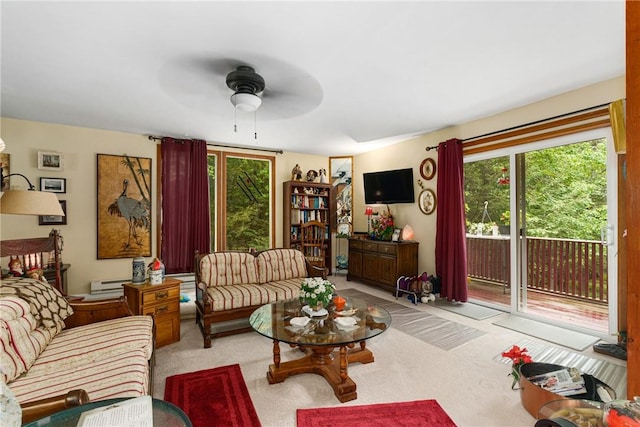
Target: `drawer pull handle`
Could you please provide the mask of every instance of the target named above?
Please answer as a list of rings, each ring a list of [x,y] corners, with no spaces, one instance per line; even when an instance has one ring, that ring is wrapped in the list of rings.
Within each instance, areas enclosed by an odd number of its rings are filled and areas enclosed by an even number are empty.
[[[164,292],[157,292],[155,295],[156,300],[164,299],[168,297],[168,292],[166,291]]]
[[[384,252],[387,253],[389,250],[389,248],[384,248]]]
[[[162,306],[164,307],[159,307],[155,309],[156,314],[158,314],[163,313],[168,311],[168,306]]]

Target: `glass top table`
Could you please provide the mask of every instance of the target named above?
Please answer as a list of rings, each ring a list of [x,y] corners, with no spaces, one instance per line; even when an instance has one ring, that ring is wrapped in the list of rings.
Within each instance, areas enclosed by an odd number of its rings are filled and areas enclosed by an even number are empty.
[[[391,316],[384,308],[357,298],[347,298],[343,311],[336,311],[331,305],[325,314],[316,316],[305,311],[299,299],[284,300],[264,305],[255,310],[250,317],[249,322],[253,329],[260,334],[273,340],[273,363],[269,367],[267,377],[270,384],[282,382],[290,376],[302,373],[315,373],[323,376],[333,388],[336,396],[341,402],[357,399],[356,385],[347,374],[347,366],[352,363],[370,363],[374,361],[373,353],[366,347],[366,340],[381,334],[391,325]],[[280,341],[296,347],[302,351],[302,358],[281,363],[280,351]]]

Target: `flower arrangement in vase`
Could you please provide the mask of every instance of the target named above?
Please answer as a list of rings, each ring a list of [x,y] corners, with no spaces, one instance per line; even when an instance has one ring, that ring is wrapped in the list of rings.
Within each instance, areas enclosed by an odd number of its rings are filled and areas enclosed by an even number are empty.
[[[378,218],[372,220],[372,232],[370,237],[375,240],[379,240],[388,241],[392,240],[392,236],[394,231],[394,222],[393,217],[390,212],[390,210],[382,211]]]
[[[312,278],[305,278],[301,285],[299,297],[300,301],[308,306],[315,311],[319,311],[322,307],[327,307],[332,299],[335,287],[332,283],[327,280],[320,277],[314,277]]]

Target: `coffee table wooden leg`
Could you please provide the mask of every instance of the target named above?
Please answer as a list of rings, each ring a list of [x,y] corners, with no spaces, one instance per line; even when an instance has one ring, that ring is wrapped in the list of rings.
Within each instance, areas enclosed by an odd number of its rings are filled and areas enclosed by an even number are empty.
[[[275,367],[279,367],[280,365],[281,358],[280,356],[280,352],[279,341],[275,340],[272,342],[274,343],[273,348],[273,359]]]

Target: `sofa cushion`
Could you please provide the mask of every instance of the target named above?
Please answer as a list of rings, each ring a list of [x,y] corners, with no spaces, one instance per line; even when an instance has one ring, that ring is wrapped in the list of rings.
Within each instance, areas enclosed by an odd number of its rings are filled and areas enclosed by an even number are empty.
[[[11,296],[0,297],[0,358],[1,376],[4,381],[9,383],[31,367],[44,348],[51,340],[56,330],[36,326],[37,322],[30,310],[30,305],[23,299]]]
[[[65,330],[54,337],[29,370],[30,375],[39,375],[56,374],[61,370],[70,370],[88,364],[93,364],[133,349],[142,349],[147,359],[151,359],[153,348],[153,318],[149,316],[129,316],[120,318],[94,323]]]
[[[216,252],[202,257],[200,261],[200,277],[202,282],[206,283],[208,287],[215,286],[221,286],[258,283],[258,278],[254,255],[242,252]]]
[[[276,299],[270,302],[276,301],[295,298],[299,298],[299,296],[301,285],[303,279],[299,278],[293,279],[283,280],[272,282],[267,283],[260,285],[272,291],[276,295]]]
[[[207,288],[207,292],[211,301],[211,305],[213,312],[228,310],[265,304],[276,300],[276,293],[268,287],[256,284],[238,284],[233,286],[211,286]]]
[[[64,319],[73,314],[73,310],[64,296],[54,287],[51,284],[35,279],[19,277],[3,279],[0,288],[0,295],[13,295],[24,299],[29,302],[31,312],[38,322],[47,328],[54,328],[59,331],[64,328]]]
[[[307,270],[304,255],[301,251],[294,249],[271,249],[259,253],[256,257],[259,283],[265,283],[307,277]]]
[[[62,394],[75,389],[84,389],[88,394],[91,401],[125,397],[138,397],[149,393],[149,363],[145,349],[135,349],[127,352],[123,352],[97,362],[57,371],[55,375],[34,375],[30,370],[9,385],[13,393],[21,404]]]

